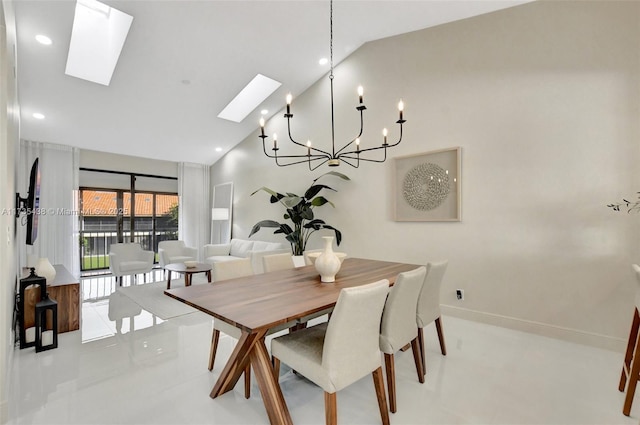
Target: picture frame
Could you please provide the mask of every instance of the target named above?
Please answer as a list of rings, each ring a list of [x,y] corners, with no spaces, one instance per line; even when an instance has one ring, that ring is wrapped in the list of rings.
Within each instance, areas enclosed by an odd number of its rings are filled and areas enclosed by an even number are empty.
[[[454,147],[394,158],[394,181],[393,185],[394,221],[461,221],[461,147]]]

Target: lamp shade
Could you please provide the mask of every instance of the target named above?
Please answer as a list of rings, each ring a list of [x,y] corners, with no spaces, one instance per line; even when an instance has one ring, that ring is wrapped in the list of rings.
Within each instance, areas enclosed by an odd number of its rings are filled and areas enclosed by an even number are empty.
[[[212,220],[216,221],[217,220],[228,220],[229,218],[229,209],[227,208],[212,208]]]

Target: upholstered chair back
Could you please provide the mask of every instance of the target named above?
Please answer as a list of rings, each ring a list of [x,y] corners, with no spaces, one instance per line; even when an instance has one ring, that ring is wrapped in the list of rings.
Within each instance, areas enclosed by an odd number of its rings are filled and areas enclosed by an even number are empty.
[[[266,273],[281,270],[291,269],[295,268],[292,257],[290,253],[284,253],[278,254],[266,255],[262,257],[264,272]]]
[[[381,356],[378,342],[381,316],[388,290],[389,282],[385,279],[371,284],[355,287],[342,289],[327,327],[322,354],[322,367],[326,372],[333,386],[333,393],[347,386],[378,368],[381,363]]]
[[[213,267],[212,272],[214,282],[248,276],[253,274],[253,270],[250,258],[244,258],[240,259],[216,263]]]
[[[416,315],[418,298],[421,291],[426,273],[426,268],[423,266],[411,271],[405,272],[399,274],[394,285],[390,291],[383,311],[380,335],[380,348],[382,352],[389,354],[393,354],[407,344],[417,337],[418,329],[416,322]]]
[[[427,272],[420,295],[418,303],[417,316],[417,322],[419,327],[424,327],[441,316],[440,301],[440,291],[442,280],[448,265],[448,260],[427,264]]]

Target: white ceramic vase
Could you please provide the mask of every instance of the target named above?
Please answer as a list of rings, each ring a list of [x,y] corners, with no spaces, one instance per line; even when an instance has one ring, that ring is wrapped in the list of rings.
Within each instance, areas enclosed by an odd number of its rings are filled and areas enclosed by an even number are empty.
[[[56,271],[52,264],[49,262],[48,258],[39,258],[36,264],[35,268],[35,272],[37,276],[44,277],[46,280],[47,284],[51,284],[54,280],[56,275]]]
[[[323,236],[325,246],[323,252],[319,255],[314,264],[321,277],[321,282],[329,283],[335,281],[335,277],[341,266],[341,261],[337,255],[333,252],[332,246],[334,238],[333,236]]]

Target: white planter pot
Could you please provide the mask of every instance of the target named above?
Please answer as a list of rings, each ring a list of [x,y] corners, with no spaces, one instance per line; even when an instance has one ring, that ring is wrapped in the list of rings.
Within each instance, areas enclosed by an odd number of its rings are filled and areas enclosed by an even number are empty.
[[[304,255],[292,255],[293,262],[295,267],[302,267],[306,265]]]

